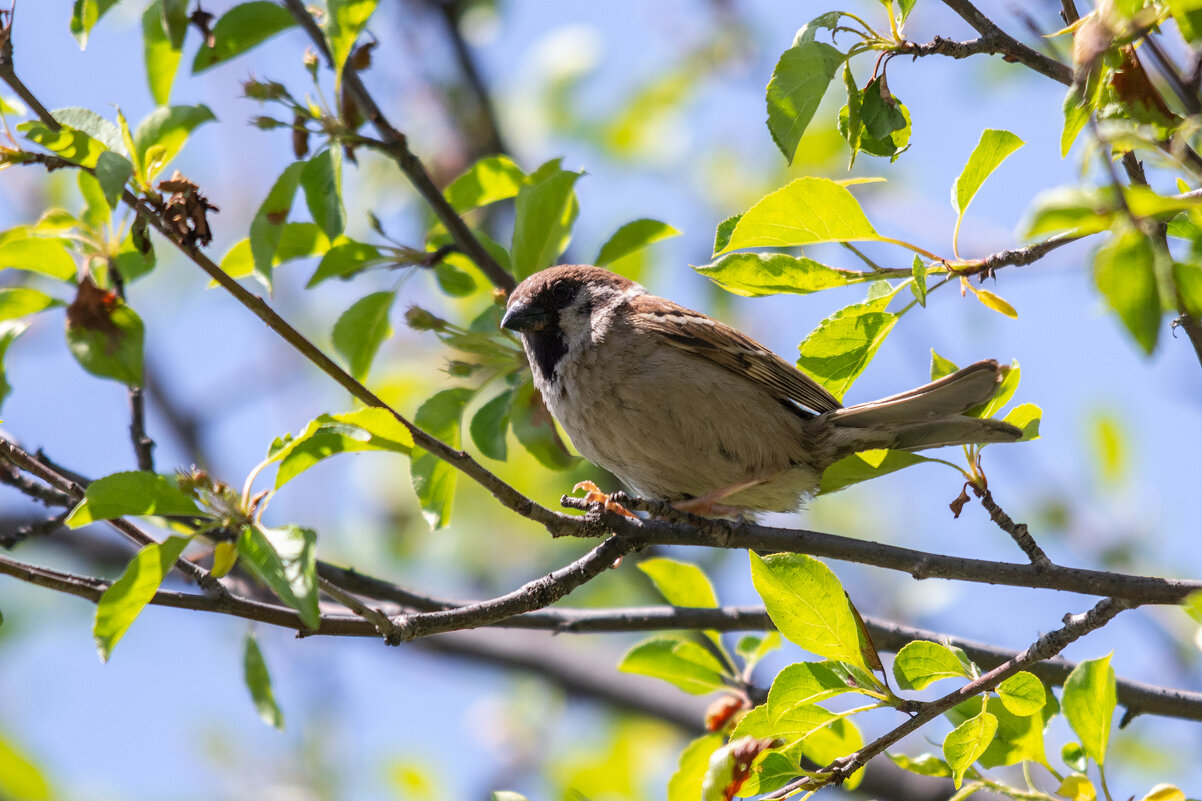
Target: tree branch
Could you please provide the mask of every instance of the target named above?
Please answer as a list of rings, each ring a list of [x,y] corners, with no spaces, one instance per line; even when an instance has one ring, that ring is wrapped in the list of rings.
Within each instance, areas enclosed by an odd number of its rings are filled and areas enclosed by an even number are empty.
[[[347,91],[374,127],[384,144],[384,152],[392,158],[445,227],[465,255],[476,263],[494,285],[508,292],[516,286],[515,280],[487,251],[436,186],[418,157],[409,149],[406,136],[391,125],[353,67],[347,65],[342,75],[343,91]],[[281,0],[282,4],[293,16],[332,68],[332,57],[321,29],[306,8],[302,0]]]
[[[901,725],[854,753],[839,759],[819,771],[820,778],[804,777],[765,797],[769,799],[782,799],[802,789],[821,787],[831,783],[840,783],[870,760],[898,741],[958,704],[979,694],[993,689],[1007,678],[1028,667],[1056,655],[1071,643],[1088,633],[1102,627],[1122,611],[1132,607],[1129,603],[1112,598],[1104,598],[1083,615],[1066,615],[1064,626],[1041,637],[1026,650],[986,673],[977,679],[934,701],[924,704],[918,712]]]
[[[944,4],[961,16],[981,35],[978,39],[960,42],[937,36],[930,43],[903,42],[893,48],[892,52],[916,57],[939,55],[962,59],[977,54],[1001,54],[1005,61],[1022,64],[1033,70],[1067,86],[1072,83],[1072,71],[1070,67],[1033,49],[1006,33],[967,0],[943,0]]]

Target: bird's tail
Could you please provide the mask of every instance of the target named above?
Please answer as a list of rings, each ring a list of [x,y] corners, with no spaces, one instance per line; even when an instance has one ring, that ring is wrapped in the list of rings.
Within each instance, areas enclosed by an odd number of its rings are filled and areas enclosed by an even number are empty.
[[[1017,441],[1023,434],[1017,427],[998,420],[969,417],[963,413],[987,402],[997,390],[1004,376],[997,361],[987,360],[971,365],[931,383],[904,393],[872,402],[842,408],[827,414],[842,455],[865,449],[884,448],[916,450],[952,445]]]

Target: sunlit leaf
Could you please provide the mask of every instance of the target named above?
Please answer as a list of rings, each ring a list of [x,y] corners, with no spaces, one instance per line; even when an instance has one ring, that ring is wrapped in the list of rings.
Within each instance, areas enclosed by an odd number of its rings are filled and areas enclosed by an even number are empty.
[[[932,683],[945,678],[970,678],[969,673],[959,657],[946,646],[938,643],[926,641],[913,641],[908,643],[896,654],[892,670],[900,688],[908,690],[922,690]]]
[[[835,462],[824,471],[818,490],[819,494],[829,494],[858,483],[876,478],[921,463],[935,461],[926,457],[906,451],[877,449],[854,453]]]
[[[88,485],[84,498],[64,521],[69,528],[78,528],[94,521],[127,516],[157,515],[162,516],[191,516],[202,514],[191,495],[180,488],[176,478],[143,471],[131,471],[113,474],[96,480]]]
[[[444,195],[456,211],[462,214],[473,209],[516,196],[526,181],[526,175],[508,156],[496,155],[478,160],[446,188]]]
[[[1046,702],[1046,694],[1044,686],[1036,676],[1026,671],[1021,671],[1009,677],[996,688],[996,692],[1007,710],[1012,713],[1021,717],[1033,715],[1042,710]]]
[[[1065,682],[1061,701],[1065,717],[1078,737],[1086,755],[1100,765],[1104,763],[1111,727],[1111,723],[1116,704],[1116,682],[1115,675],[1108,656],[1097,659],[1082,661],[1074,669]]]
[[[774,253],[731,253],[723,256],[711,264],[693,268],[698,272],[734,294],[753,297],[784,293],[805,294],[862,280],[859,275],[851,271],[832,268],[810,259]]]
[[[148,179],[152,179],[164,169],[178,154],[194,130],[205,123],[215,121],[216,117],[206,105],[190,106],[164,106],[155,110],[140,123],[134,133],[134,141],[139,160],[146,166]],[[150,158],[154,147],[162,148],[154,158]]]
[[[1162,310],[1155,272],[1155,254],[1152,244],[1144,233],[1133,227],[1114,237],[1095,252],[1093,265],[1095,282],[1099,290],[1137,343],[1147,355],[1155,349],[1159,336]]]
[[[1173,280],[1182,303],[1184,311],[1197,318],[1202,318],[1202,267],[1197,264],[1177,262],[1173,264],[1172,270]]]
[[[249,239],[255,274],[267,288],[271,288],[276,249],[280,242],[285,224],[300,183],[301,173],[305,166],[305,162],[294,162],[283,171],[274,184],[251,222]]]
[[[725,669],[721,662],[704,647],[693,641],[667,636],[657,636],[639,643],[626,653],[618,667],[620,671],[660,678],[689,693],[699,695],[721,689],[726,686],[724,679]]]
[[[846,61],[847,56],[828,44],[812,41],[798,43],[784,52],[777,63],[767,88],[766,96],[769,132],[787,160],[791,164],[802,135],[812,119],[824,94],[840,65]]]
[[[956,230],[958,231],[960,224],[969,205],[985,181],[1005,159],[1024,144],[1023,140],[1007,130],[986,129],[982,134],[963,169],[953,184],[951,200],[953,208],[957,214]]]
[[[171,90],[181,57],[180,42],[173,42],[165,25],[165,9],[161,0],[154,0],[145,9],[142,16],[143,47],[145,70],[152,98],[156,105],[163,106],[169,102]]]
[[[1018,319],[1018,313],[1011,304],[999,296],[987,290],[981,289],[973,289],[973,293],[982,304],[991,309],[1013,319]]]
[[[173,536],[162,543],[152,543],[145,546],[134,556],[119,579],[107,588],[98,601],[93,626],[93,635],[101,660],[107,662],[113,649],[132,623],[154,596],[166,575],[171,569],[188,543],[190,538]]]
[[[14,744],[0,737],[0,797],[14,801],[48,801],[56,797],[46,777],[28,756],[17,749]]]
[[[306,428],[294,437],[289,436],[278,440],[269,458],[280,463],[275,482],[276,489],[323,459],[339,453],[372,450],[383,450],[406,454],[411,453],[413,446],[412,434],[386,409],[368,407],[351,412],[322,415],[309,423]]]
[[[330,48],[336,76],[335,86],[340,85],[343,69],[358,37],[377,7],[378,0],[328,0],[328,20],[326,28],[326,35]]]
[[[297,611],[305,625],[316,630],[320,622],[316,568],[316,534],[312,530],[293,525],[273,529],[255,523],[244,528],[238,540],[239,561],[274,592],[285,604]]]
[[[797,366],[816,380],[837,398],[841,398],[867,366],[898,320],[898,315],[883,310],[886,304],[881,299],[848,306],[822,321],[799,346],[800,356]]]
[[[4,358],[11,343],[28,328],[28,323],[21,321],[0,321],[0,404],[11,394],[12,388],[8,381],[7,372],[4,366]]]
[[[797,179],[764,197],[743,215],[736,224],[729,240],[719,253],[750,247],[768,247],[779,248],[825,242],[876,240],[881,238],[866,218],[859,204],[845,187],[829,179],[809,177]]]
[[[119,1],[117,0],[74,0],[70,24],[70,30],[79,42],[81,49],[85,48],[92,28],[105,13]]]
[[[579,209],[573,187],[582,174],[560,169],[557,161],[542,166],[518,192],[515,204],[515,219],[511,253],[515,275],[520,280],[553,264],[570,240],[571,228]]]
[[[1058,795],[1073,801],[1094,801],[1097,797],[1097,791],[1090,779],[1085,774],[1071,774],[1064,777],[1056,791]]]
[[[863,667],[864,663],[859,644],[857,627],[841,583],[832,571],[816,559],[801,554],[776,554],[763,558],[752,552],[751,561],[753,583],[764,602],[770,617],[783,636],[804,649],[823,657],[843,661]]]
[[[1014,407],[1002,420],[1022,430],[1022,435],[1018,441],[1027,441],[1039,438],[1039,431],[1042,415],[1042,410],[1038,405],[1031,403],[1027,403]]]
[[[46,238],[28,235],[27,231],[12,231],[0,238],[0,268],[12,268],[41,273],[62,280],[70,280],[76,276],[76,264],[64,240],[56,238]]]
[[[103,293],[88,282],[80,286],[80,295],[68,310],[66,329],[67,344],[76,361],[88,372],[98,377],[111,379],[130,385],[141,385],[143,377],[144,326],[139,316],[115,294]],[[81,304],[81,298],[93,298]]]
[[[667,801],[697,801],[701,796],[701,787],[710,758],[716,749],[723,744],[723,737],[718,734],[708,734],[694,740],[684,749],[680,756],[677,769],[669,781],[667,792]]]
[[[844,673],[836,669],[835,664],[830,662],[799,662],[787,666],[779,672],[773,681],[767,699],[768,716],[770,720],[780,719],[786,711],[794,707],[815,704],[844,693],[857,691],[861,688],[849,683]]]
[[[0,289],[0,320],[8,320],[39,312],[49,308],[63,306],[63,302],[38,290],[21,287]]]
[[[197,52],[192,65],[193,74],[202,72],[215,65],[240,55],[280,32],[297,24],[290,12],[280,5],[269,0],[255,0],[236,5],[224,13],[212,27],[214,42],[213,48],[203,47]]]
[[[888,758],[897,766],[909,772],[925,776],[948,778],[952,777],[952,770],[943,760],[932,754],[925,754],[915,757],[891,753],[887,753]]]
[[[681,235],[679,231],[667,224],[657,220],[644,218],[635,220],[620,227],[601,248],[593,264],[600,266],[605,266],[623,257],[659,241]]]
[[[341,315],[333,327],[332,342],[336,351],[345,360],[352,375],[359,381],[365,380],[375,356],[382,343],[393,334],[389,319],[389,315],[395,296],[395,291],[383,291],[370,294],[358,300]]]
[[[712,585],[708,577],[697,565],[661,557],[642,560],[638,565],[639,569],[650,578],[659,592],[670,605],[681,607],[717,607],[717,599]]]
[[[959,789],[966,771],[987,749],[997,731],[997,718],[991,714],[983,711],[978,715],[962,723],[946,735],[943,744],[943,750],[946,761],[953,772],[954,785]]]
[[[433,454],[415,447],[411,458],[411,478],[425,518],[432,529],[439,529],[449,523],[457,473],[454,468]],[[453,388],[439,392],[424,402],[417,411],[414,422],[418,427],[453,448],[460,447],[462,411],[474,392],[465,388]]]

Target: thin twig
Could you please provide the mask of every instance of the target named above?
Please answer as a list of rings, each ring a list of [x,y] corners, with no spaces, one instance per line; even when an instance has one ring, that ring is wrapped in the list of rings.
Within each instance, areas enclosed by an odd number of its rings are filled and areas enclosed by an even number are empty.
[[[487,251],[436,186],[423,164],[409,148],[406,136],[391,125],[353,67],[348,65],[343,73],[343,91],[348,91],[365,116],[370,121],[382,140],[384,152],[392,158],[433,211],[468,258],[472,260],[498,288],[509,291],[515,287],[516,281]],[[325,36],[301,0],[280,0],[331,66],[332,60]]]
[[[901,725],[859,750],[835,761],[818,772],[818,776],[802,778],[764,797],[768,799],[783,799],[802,789],[820,787],[833,783],[838,784],[887,748],[953,707],[975,696],[993,689],[1007,678],[1024,669],[1056,655],[1075,640],[1103,626],[1122,611],[1132,607],[1128,603],[1112,598],[1104,598],[1085,614],[1065,616],[1064,626],[1041,637],[1026,650],[972,681],[936,700],[922,705],[921,709]]]
[[[1006,61],[1021,63],[1033,70],[1067,86],[1072,83],[1072,68],[1034,50],[1003,31],[968,0],[942,0],[945,4],[959,15],[981,35],[981,39],[975,40],[979,42],[983,40],[995,49],[991,51],[979,51],[1001,53]]]
[[[478,108],[477,118],[484,134],[482,147],[473,148],[475,157],[506,153],[508,150],[503,141],[495,109],[490,94],[470,49],[460,29],[460,19],[465,4],[454,0],[430,0],[443,23],[461,72]]]
[[[996,525],[1010,535],[1028,557],[1032,564],[1043,567],[1054,567],[1051,560],[1035,541],[1026,525],[1015,523],[996,502],[990,490],[981,488],[972,483],[973,490]]]

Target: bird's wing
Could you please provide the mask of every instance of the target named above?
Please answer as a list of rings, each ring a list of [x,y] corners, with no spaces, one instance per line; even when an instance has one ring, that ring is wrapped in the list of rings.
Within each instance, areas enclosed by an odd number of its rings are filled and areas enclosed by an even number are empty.
[[[761,385],[779,399],[791,401],[818,414],[842,407],[837,399],[812,379],[751,338],[731,327],[705,315],[658,297],[646,295],[630,299],[631,309],[640,320],[641,327],[662,336],[665,342],[684,351],[706,359]]]

